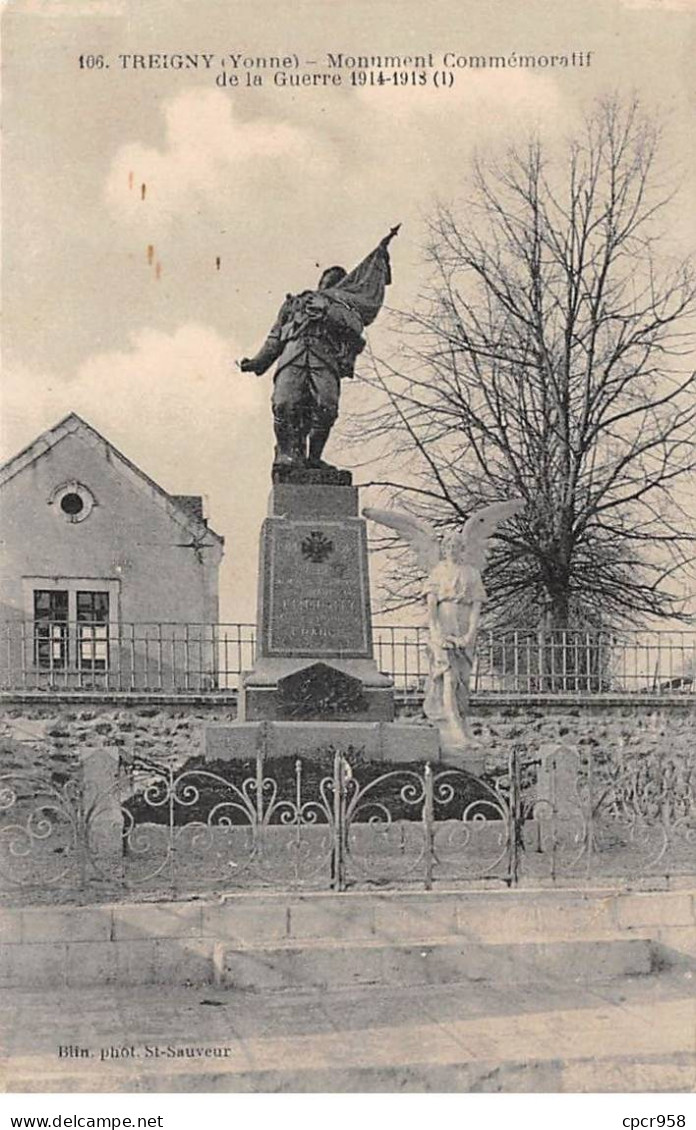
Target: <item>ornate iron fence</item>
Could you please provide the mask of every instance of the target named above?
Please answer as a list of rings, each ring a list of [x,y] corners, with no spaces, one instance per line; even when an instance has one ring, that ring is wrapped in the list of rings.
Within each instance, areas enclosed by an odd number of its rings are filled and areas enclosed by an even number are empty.
[[[9,899],[85,901],[140,891],[152,897],[249,888],[330,888],[481,883],[567,882],[588,879],[636,879],[696,872],[696,769],[691,760],[674,752],[612,756],[567,749],[536,759],[520,750],[512,753],[507,763],[479,777],[461,768],[417,763],[391,768],[366,760],[360,750],[310,750],[305,757],[234,762],[222,766],[191,762],[187,766],[140,761],[122,764],[117,784],[102,791],[82,766],[50,774],[13,772],[0,775],[0,885]]]
[[[237,691],[241,674],[253,666],[256,646],[254,625],[246,623],[214,624],[109,623],[14,621],[0,624],[0,689],[10,692],[139,692],[216,695]],[[620,635],[601,632],[499,632],[480,632],[472,675],[472,692],[482,695],[516,695],[535,698],[550,694],[644,694],[661,697],[693,693],[696,686],[696,632],[627,632]],[[426,629],[415,626],[398,626],[375,623],[373,630],[374,652],[379,669],[393,677],[397,694],[404,700],[421,701],[428,670]]]

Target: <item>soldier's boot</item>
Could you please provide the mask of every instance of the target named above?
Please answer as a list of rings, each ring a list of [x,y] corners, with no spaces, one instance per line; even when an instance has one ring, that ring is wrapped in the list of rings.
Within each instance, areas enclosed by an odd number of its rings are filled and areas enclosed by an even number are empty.
[[[336,467],[324,461],[321,457],[335,418],[326,413],[319,413],[314,416],[308,437],[309,443],[307,466],[314,469],[329,470],[336,470]]]
[[[301,413],[296,410],[279,407],[274,409],[274,428],[276,440],[274,466],[301,467],[306,464],[303,439],[303,423]]]
[[[306,437],[306,430],[303,419],[301,414],[295,414],[289,429],[289,449],[293,465],[303,467],[307,466]]]

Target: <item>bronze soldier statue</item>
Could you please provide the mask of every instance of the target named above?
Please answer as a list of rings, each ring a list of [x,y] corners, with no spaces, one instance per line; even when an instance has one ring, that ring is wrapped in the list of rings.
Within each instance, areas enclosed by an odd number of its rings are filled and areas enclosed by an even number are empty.
[[[276,361],[272,404],[276,444],[274,469],[295,467],[334,470],[321,456],[338,412],[341,380],[354,376],[355,361],[365,344],[361,331],[376,318],[383,302],[385,288],[391,281],[388,244],[398,231],[396,226],[351,273],[337,266],[324,270],[316,290],[287,295],[266,341],[254,357],[241,359],[240,369],[262,375]]]

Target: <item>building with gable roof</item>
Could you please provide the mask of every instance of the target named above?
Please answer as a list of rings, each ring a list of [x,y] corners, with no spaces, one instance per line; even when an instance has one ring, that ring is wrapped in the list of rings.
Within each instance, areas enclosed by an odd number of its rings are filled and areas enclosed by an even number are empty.
[[[212,630],[218,619],[218,575],[224,539],[207,524],[200,496],[170,495],[77,414],[71,413],[0,468],[0,523],[4,562],[0,579],[0,614],[7,636],[0,664],[22,670],[28,688],[87,686],[108,689],[179,689],[209,684],[216,674]]]

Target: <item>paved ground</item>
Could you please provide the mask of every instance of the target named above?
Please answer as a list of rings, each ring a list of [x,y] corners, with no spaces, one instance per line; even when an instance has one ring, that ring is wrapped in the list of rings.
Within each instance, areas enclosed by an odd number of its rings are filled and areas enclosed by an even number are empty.
[[[586,987],[565,983],[500,988],[474,983],[417,989],[376,988],[322,992],[245,993],[237,990],[148,988],[5,992],[3,996],[4,1031],[3,1084],[6,1091],[448,1091],[686,1091],[696,1089],[696,976],[673,973]],[[89,1057],[77,1057],[75,1049],[87,1049]],[[111,1053],[126,1048],[129,1055]]]

